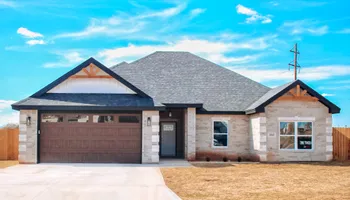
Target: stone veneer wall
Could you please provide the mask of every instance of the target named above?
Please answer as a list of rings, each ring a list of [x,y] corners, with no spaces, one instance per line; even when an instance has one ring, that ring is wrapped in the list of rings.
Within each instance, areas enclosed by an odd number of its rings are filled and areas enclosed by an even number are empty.
[[[196,115],[196,133],[197,131],[196,140],[196,159],[200,160],[204,160],[208,157],[212,160],[220,160],[222,161],[225,156],[229,160],[237,160],[238,156],[245,160],[250,160],[249,135],[249,120],[247,115]],[[224,120],[228,121],[228,148],[216,148],[212,146],[213,138],[213,120]]]
[[[143,118],[142,127],[142,163],[158,163],[159,161],[159,129],[160,131],[159,122],[159,111],[143,111],[142,114],[142,120]],[[147,118],[150,117],[151,119],[151,126],[147,126]]]
[[[266,161],[266,148],[267,144],[266,125],[266,120],[265,113],[257,113],[259,114],[254,114],[249,116],[249,143],[251,156],[251,160],[256,161]]]
[[[265,110],[267,122],[267,161],[328,161],[332,159],[332,114],[328,113],[328,108],[319,102],[291,101],[275,101],[266,107]],[[286,117],[295,118],[310,117],[316,119],[313,122],[313,150],[279,150],[279,117]]]
[[[187,108],[189,109],[185,109],[184,116],[185,114],[184,118],[185,134],[184,133],[185,139],[184,137],[185,145],[185,157],[186,159],[191,161],[196,159],[196,109],[194,108]]]
[[[27,164],[37,163],[37,131],[38,115],[38,111],[36,110],[20,110],[20,114],[19,135],[19,155],[18,157],[19,163],[26,164]],[[31,123],[28,127],[26,123],[27,116],[31,117]]]

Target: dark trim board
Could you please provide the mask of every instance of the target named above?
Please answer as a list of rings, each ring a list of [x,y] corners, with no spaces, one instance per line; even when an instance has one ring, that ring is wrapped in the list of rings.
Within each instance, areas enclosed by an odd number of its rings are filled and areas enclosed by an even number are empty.
[[[41,112],[42,111],[38,110],[38,115],[37,119],[38,118],[37,122],[37,163],[40,163],[40,138],[41,134],[40,136],[41,132],[40,129],[41,121]],[[40,131],[40,134],[38,134],[39,133]]]
[[[168,108],[192,108],[190,107],[195,108],[202,108],[203,106],[203,104],[190,104],[184,103],[186,104],[178,103],[161,103],[164,105]]]
[[[102,110],[98,111],[88,110],[55,110],[40,110],[41,114],[44,113],[66,113],[73,114],[78,112],[79,113],[84,113],[91,114],[95,113],[108,114],[108,113],[115,114],[142,114],[142,111],[138,111],[122,110],[115,111],[117,110]]]
[[[196,113],[199,114],[213,114],[228,115],[246,115],[246,112],[242,111],[210,111],[198,109]]]
[[[71,76],[77,73],[81,70],[86,67],[91,63],[95,65],[102,70],[132,90],[142,97],[149,97],[148,95],[132,84],[120,76],[118,75],[110,69],[105,66],[93,58],[91,56],[90,58],[71,70],[48,85],[37,92],[34,94],[30,96],[33,97],[38,97],[44,94],[53,88],[58,85]]]
[[[24,106],[18,105],[20,106],[15,105],[11,105],[14,110],[28,109],[44,110],[48,110],[53,111],[51,110],[68,111],[82,111],[86,110],[95,111],[102,111],[106,110],[113,111],[123,111],[127,110],[132,111],[153,110],[164,111],[165,109],[166,108],[161,106],[151,107],[113,107],[93,106],[33,106]]]

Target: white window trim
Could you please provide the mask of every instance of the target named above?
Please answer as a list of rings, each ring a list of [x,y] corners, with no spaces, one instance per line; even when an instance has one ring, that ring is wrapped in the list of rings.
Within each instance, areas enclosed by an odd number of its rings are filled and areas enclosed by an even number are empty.
[[[278,138],[278,142],[279,150],[284,151],[302,152],[310,152],[314,151],[314,121],[309,120],[309,121],[306,120],[312,118],[298,118],[301,120],[280,120],[280,118],[277,119],[279,119],[278,124],[279,130],[278,128],[278,133],[279,137]],[[312,131],[311,135],[306,135],[306,137],[312,137],[312,148],[310,149],[299,149],[297,148],[298,144],[297,142],[298,140],[297,130],[297,126],[298,122],[310,122],[312,123]],[[294,149],[281,149],[280,142],[280,136],[281,138],[280,129],[280,123],[282,122],[294,122],[294,135],[282,135],[282,137],[284,136],[288,137],[289,136],[294,136]],[[290,117],[289,119],[291,119]],[[303,119],[307,119],[305,120]]]
[[[212,143],[211,141],[212,145],[212,149],[213,148],[223,149],[228,148],[229,144],[229,121],[224,119],[212,119]],[[214,134],[218,135],[227,135],[227,146],[215,146],[214,143]],[[224,133],[214,133],[214,122],[226,122],[227,126],[227,132],[226,134]]]

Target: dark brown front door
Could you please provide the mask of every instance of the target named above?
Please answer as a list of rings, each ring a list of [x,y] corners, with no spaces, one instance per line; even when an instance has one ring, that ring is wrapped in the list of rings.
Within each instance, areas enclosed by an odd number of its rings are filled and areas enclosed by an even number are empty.
[[[41,115],[40,136],[40,162],[90,163],[140,163],[141,159],[141,114],[135,114],[64,114],[48,113]]]

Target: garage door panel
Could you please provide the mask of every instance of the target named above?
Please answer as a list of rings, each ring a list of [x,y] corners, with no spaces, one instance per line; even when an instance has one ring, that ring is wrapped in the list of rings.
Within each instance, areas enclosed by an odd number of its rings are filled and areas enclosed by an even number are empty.
[[[54,116],[54,114],[50,115],[49,119],[41,123],[40,148],[40,162],[92,162],[111,163],[115,162],[128,163],[139,163],[141,159],[141,122],[137,123],[117,123],[118,115],[108,115],[110,116],[114,116],[114,121],[106,123],[93,123],[92,117],[87,118],[90,119],[84,123],[70,122],[64,117],[71,115],[62,114],[63,120],[60,118],[59,122],[53,122],[55,118],[50,116]],[[142,117],[138,114],[134,114],[139,118]]]

